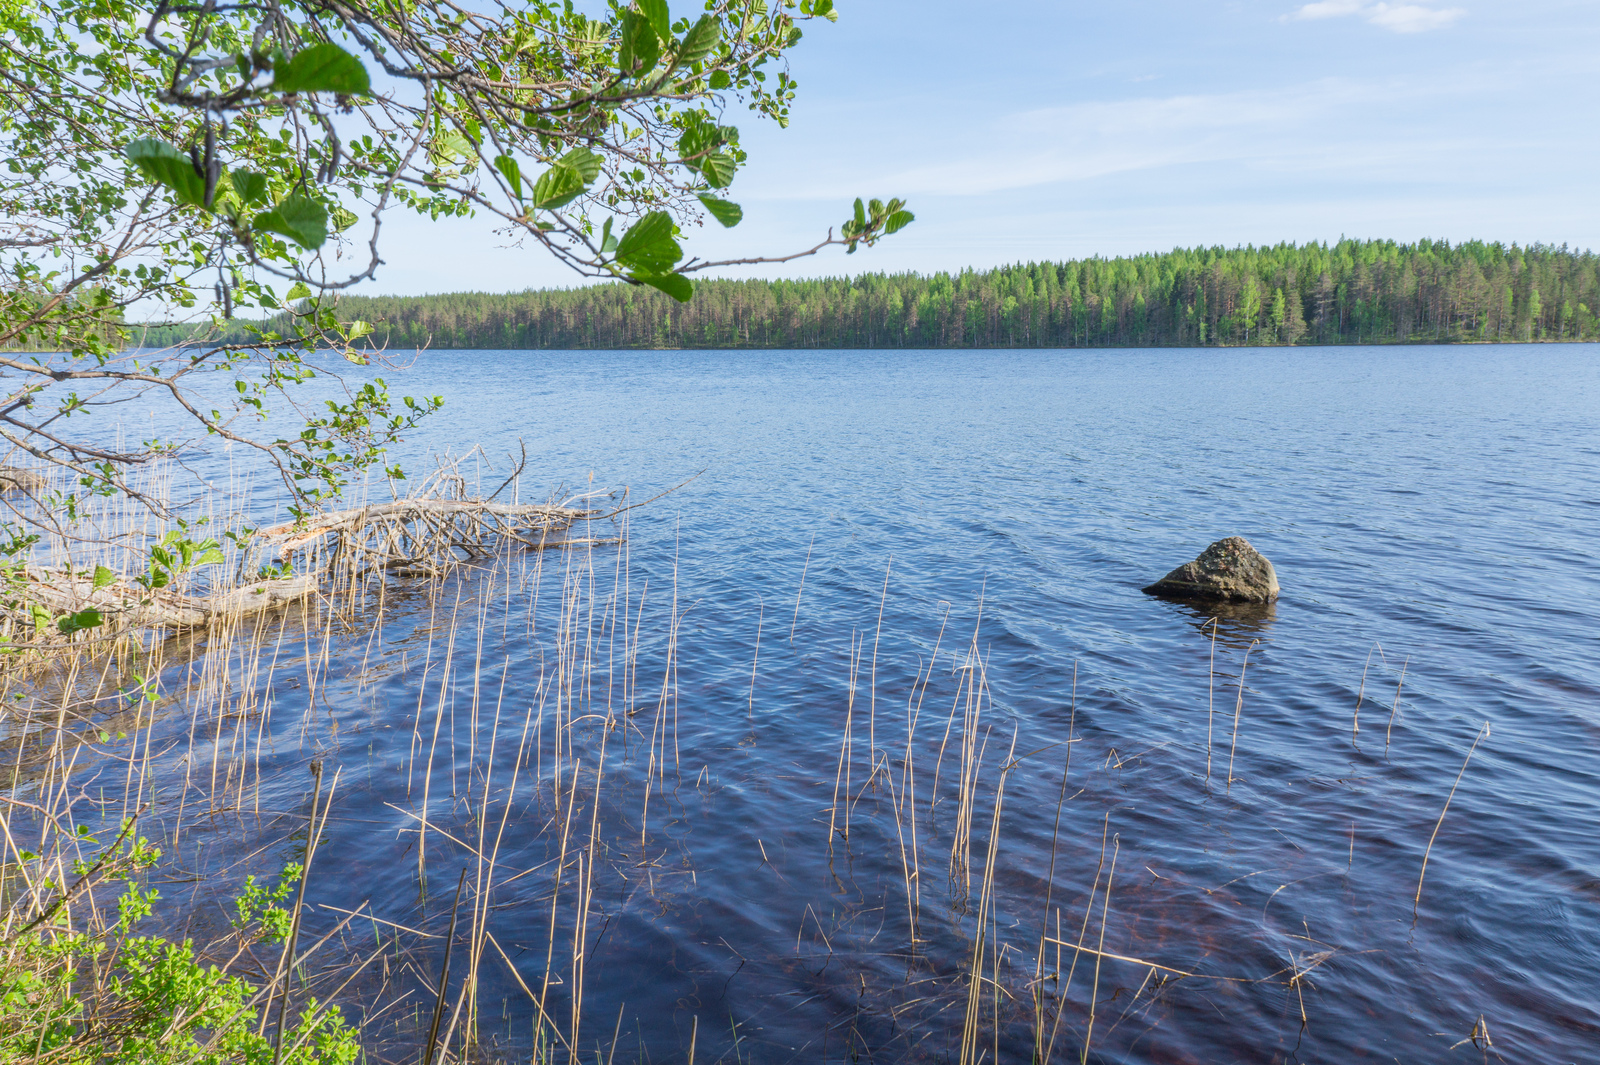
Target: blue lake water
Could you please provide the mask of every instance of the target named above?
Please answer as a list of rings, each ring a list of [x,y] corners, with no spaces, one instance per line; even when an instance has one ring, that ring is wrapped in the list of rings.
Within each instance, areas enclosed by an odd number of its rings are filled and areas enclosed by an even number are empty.
[[[627,486],[635,503],[699,474],[679,491],[627,513],[627,549],[603,545],[465,574],[430,597],[395,587],[381,631],[341,635],[324,698],[297,709],[291,685],[278,692],[262,758],[264,819],[189,836],[196,865],[218,869],[265,845],[260,873],[307,802],[311,758],[346,774],[327,842],[339,858],[311,898],[441,934],[485,789],[502,842],[487,925],[498,946],[480,966],[481,1023],[508,1049],[529,1047],[539,1022],[530,994],[571,1034],[575,922],[583,968],[579,1051],[636,1059],[705,1061],[959,1060],[967,1016],[978,1018],[971,1059],[1025,1061],[1048,1039],[1055,1059],[1139,1062],[1435,1061],[1470,1051],[1481,1018],[1502,1061],[1582,1062],[1600,1046],[1600,951],[1600,348],[1533,346],[1068,351],[428,352],[393,380],[401,391],[444,395],[444,412],[406,443],[413,470],[426,450],[481,445],[495,462],[526,443],[522,498]],[[1143,596],[1139,589],[1225,535],[1244,535],[1275,564],[1284,594],[1270,610],[1211,611]],[[554,722],[516,739],[561,684],[581,686],[566,755],[606,767],[597,816],[590,777],[569,807],[552,775]],[[415,867],[418,815],[459,840],[430,842],[427,892]],[[428,638],[446,612],[462,620],[453,666]],[[984,980],[975,1007],[966,990],[981,921]],[[477,711],[468,679],[448,672],[471,656],[482,664]],[[582,631],[557,631],[560,602],[581,602]],[[553,912],[558,980],[542,992]],[[420,798],[426,751],[437,753],[428,810]],[[586,869],[594,889],[586,914],[570,908]],[[514,743],[539,752],[510,784]],[[485,750],[495,707],[502,716],[498,753]],[[963,764],[976,776],[962,814]]]

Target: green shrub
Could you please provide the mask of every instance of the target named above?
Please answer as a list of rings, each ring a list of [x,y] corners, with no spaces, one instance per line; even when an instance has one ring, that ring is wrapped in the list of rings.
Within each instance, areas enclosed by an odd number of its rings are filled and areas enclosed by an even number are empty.
[[[140,837],[109,861],[75,863],[73,887],[47,884],[53,899],[26,923],[12,915],[19,928],[6,939],[0,962],[0,1062],[78,1063],[115,1061],[151,1065],[273,1065],[349,1065],[360,1053],[355,1031],[345,1023],[337,1007],[307,999],[281,1033],[268,1034],[262,1013],[272,996],[247,980],[196,957],[192,941],[133,934],[137,924],[152,913],[160,893],[140,887],[139,875],[154,865],[160,853]],[[235,959],[251,945],[281,943],[289,933],[292,917],[281,905],[300,878],[300,866],[290,864],[270,891],[250,877],[233,908]],[[114,915],[91,903],[95,885],[123,881]],[[74,897],[85,902],[67,921],[50,919],[71,912]]]

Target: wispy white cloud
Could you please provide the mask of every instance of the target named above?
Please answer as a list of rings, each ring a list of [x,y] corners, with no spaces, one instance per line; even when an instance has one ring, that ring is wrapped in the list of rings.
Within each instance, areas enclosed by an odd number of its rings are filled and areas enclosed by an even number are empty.
[[[1306,3],[1291,16],[1296,19],[1309,20],[1337,17],[1359,14],[1369,5],[1363,0],[1320,0],[1320,2]]]
[[[1359,17],[1371,24],[1399,33],[1417,33],[1446,27],[1465,15],[1465,8],[1439,8],[1416,3],[1367,2],[1367,0],[1318,0],[1303,5],[1285,19],[1314,20],[1341,17]]]
[[[1267,90],[1111,100],[1035,109],[995,117],[983,130],[966,129],[957,137],[931,138],[924,134],[879,155],[884,163],[898,155],[902,165],[881,165],[864,174],[857,159],[849,172],[828,172],[815,168],[774,181],[769,190],[778,198],[837,198],[860,186],[893,188],[896,195],[985,196],[1060,183],[1207,164],[1247,171],[1326,177],[1339,172],[1373,178],[1381,173],[1403,175],[1427,169],[1461,147],[1419,137],[1409,121],[1398,131],[1372,116],[1388,113],[1376,110],[1402,96],[1419,105],[1439,94],[1454,95],[1461,87],[1446,79],[1418,84],[1333,78]],[[1296,130],[1320,129],[1316,138],[1298,137]],[[1353,129],[1349,119],[1365,116]]]
[[[1463,8],[1449,8],[1437,9],[1415,4],[1398,4],[1376,3],[1367,11],[1366,16],[1368,22],[1402,33],[1422,32],[1448,26],[1466,13]]]

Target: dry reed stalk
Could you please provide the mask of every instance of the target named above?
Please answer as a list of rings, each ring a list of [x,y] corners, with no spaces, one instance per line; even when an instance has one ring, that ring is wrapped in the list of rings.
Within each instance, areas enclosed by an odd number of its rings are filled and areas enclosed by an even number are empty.
[[[426,1042],[423,1065],[431,1065],[437,1049],[439,1029],[443,1014],[447,993],[451,954],[453,947],[461,897],[467,877],[467,869],[463,867],[458,882],[458,888],[452,909],[450,925],[446,937],[444,958],[442,964],[435,1006]]]
[[[1042,909],[1041,929],[1037,951],[1034,978],[1034,1053],[1036,1061],[1042,1062],[1044,1058],[1044,962],[1049,920],[1053,898],[1053,884],[1056,865],[1060,823],[1065,801],[1075,727],[1076,695],[1078,664],[1075,659],[1074,666],[1067,746],[1052,832],[1050,859],[1047,875],[1046,893]],[[1059,952],[1058,948],[1056,974],[1059,979]],[[1056,919],[1059,926],[1059,910]]]
[[[1212,629],[1210,645],[1210,658],[1208,668],[1208,705],[1206,763],[1206,782],[1208,786],[1211,777],[1212,765],[1214,705],[1215,655],[1215,645],[1219,618],[1214,616],[1208,621]]]
[[[1395,696],[1392,704],[1391,713],[1385,733],[1385,757],[1389,749],[1393,723],[1398,712],[1400,696],[1409,662],[1409,655],[1403,663],[1398,682]]]
[[[967,696],[963,725],[956,822],[952,836],[951,861],[951,877],[962,881],[962,898],[970,898],[970,853],[972,821],[975,810],[976,794],[988,738],[988,729],[984,731],[982,746],[978,744],[978,733],[984,699],[987,693],[986,663],[978,655],[978,649],[975,644],[969,652],[970,668],[966,688]]]
[[[1083,942],[1086,937],[1088,924],[1092,916],[1093,907],[1099,884],[1100,874],[1104,869],[1109,830],[1109,810],[1103,821],[1102,841],[1095,875],[1077,942],[1077,947],[1066,980],[1062,982],[1057,998],[1059,1002],[1050,1040],[1042,1064],[1048,1065],[1053,1057],[1053,1050],[1076,968],[1079,954],[1083,952]],[[1059,972],[1059,960],[1056,968]]]
[[[509,671],[510,659],[507,655],[497,698],[477,819],[478,834],[476,842],[477,864],[472,919],[469,934],[469,956],[466,1036],[469,1042],[475,1041],[477,1026],[477,974],[481,961],[486,934],[487,909],[498,853],[500,838],[498,834],[494,842],[494,851],[485,858],[489,808],[492,794],[491,783],[499,734],[505,684]],[[469,797],[471,784],[471,774],[475,764],[474,758],[469,764]],[[479,671],[479,662],[474,662],[475,679]],[[475,733],[478,726],[475,718],[472,726]]]
[[[913,952],[917,941],[917,912],[914,898],[912,864],[907,852],[906,837],[901,812],[905,802],[904,791],[897,791],[892,773],[886,772],[891,799],[903,878],[905,886],[906,905],[908,921],[908,934]]]
[[[282,981],[284,985],[280,993],[274,1054],[274,1065],[278,1065],[282,1050],[282,1041],[292,978],[296,963],[296,946],[301,925],[305,897],[319,840],[325,826],[339,779],[339,771],[336,771],[322,806],[322,818],[318,820],[318,800],[320,795],[321,773],[319,768],[313,771],[315,784],[309,821],[306,859],[301,870],[294,907],[291,914],[290,930],[281,954],[273,986]],[[262,1014],[260,1032],[264,1032],[274,996],[269,992]]]
[[[876,696],[876,670],[883,615],[886,604],[887,593],[892,565],[892,554],[886,566],[885,576],[875,630],[874,645],[869,678],[869,760],[875,761],[877,749],[875,730],[876,716],[875,712]]]
[[[1235,983],[1257,983],[1260,979],[1251,977],[1235,977],[1219,976],[1188,971],[1150,961],[1146,959],[1099,950],[1053,937],[1051,943],[1069,948],[1077,954],[1085,954],[1109,960],[1126,962],[1179,977]]]
[[[980,893],[969,978],[967,1011],[964,1023],[960,1065],[976,1065],[977,1042],[980,1019],[985,947],[987,943],[997,949],[997,930],[985,926],[994,924],[994,902],[995,870],[999,846],[999,835],[1006,784],[1012,768],[1017,736],[1014,730],[1010,751],[997,784],[983,876],[980,883]],[[1000,976],[997,955],[992,961],[990,970],[997,995]],[[997,1041],[1000,1035],[997,1012],[993,1032]],[[998,1044],[995,1057],[998,1062]]]
[[[1370,665],[1370,660],[1374,650],[1379,654],[1380,660],[1384,660],[1381,644],[1375,641],[1374,646],[1369,652],[1364,663],[1362,678],[1358,690],[1358,697],[1352,718],[1352,744],[1356,743],[1356,738],[1359,734],[1359,712],[1364,700],[1364,690]]]
[[[860,649],[855,632],[852,632],[848,675],[846,712],[832,799],[830,805],[829,834],[829,854],[832,855],[832,842],[836,832],[840,832],[837,815],[841,786],[847,802],[846,819],[841,835],[845,840],[849,840],[848,801],[851,784],[850,770],[853,759],[853,718],[860,654]]]
[[[1089,1054],[1091,1049],[1093,1032],[1096,1016],[1101,963],[1104,957],[1104,945],[1105,933],[1116,865],[1120,850],[1120,833],[1113,840],[1113,849],[1112,862],[1107,878],[1107,885],[1102,904],[1102,920],[1098,946],[1096,952],[1095,973],[1083,1050],[1081,1058],[1083,1065],[1087,1065]]]
[[[556,874],[550,901],[550,915],[544,978],[537,1005],[540,1012],[547,1015],[548,996],[553,976],[554,951],[558,928],[558,909],[561,887],[565,879],[564,874],[567,864],[573,815],[577,799],[576,793],[578,774],[581,764],[580,760],[575,762],[569,775],[571,790],[566,799],[566,813],[562,821],[558,858],[555,863]]]
[[[1426,869],[1431,851],[1451,802],[1478,745],[1490,732],[1490,722],[1486,720],[1479,730],[1447,797],[1446,801],[1432,833],[1423,859],[1414,901],[1414,921],[1416,918]]]
[[[1227,779],[1227,784],[1230,789],[1234,779],[1233,770],[1239,724],[1242,708],[1244,681],[1250,653],[1259,642],[1259,638],[1252,642],[1246,653],[1241,669],[1233,728]]]
[[[759,659],[760,643],[764,618],[764,601],[758,595],[758,623],[753,654],[751,676],[747,705],[747,716],[753,718],[753,700]]]
[[[942,770],[942,762],[954,722],[956,709],[961,705],[962,685],[958,684],[956,693],[936,764],[930,794],[930,815],[937,798],[938,786]],[[980,594],[978,613],[968,652],[967,667],[969,669],[976,654],[978,635],[981,628],[982,613],[984,604],[983,595]],[[952,673],[956,673],[963,667],[953,664]]]
[[[674,769],[681,781],[681,752],[679,746],[678,718],[679,708],[678,659],[676,653],[676,642],[678,635],[678,625],[674,624],[671,639],[672,646],[669,652],[669,668],[672,679],[672,729],[674,756]],[[681,545],[680,530],[675,530],[673,577],[673,602],[675,610],[679,599],[679,550]],[[693,604],[683,612],[686,614]]]
[[[917,724],[920,719],[922,704],[938,658],[938,653],[949,615],[948,604],[925,674],[919,666],[920,695],[915,683],[908,701],[906,744],[900,793],[902,803],[907,805],[910,823],[912,869],[911,880],[907,885],[908,896],[914,898],[914,915],[912,923],[912,940],[914,945],[917,940],[917,931],[920,920],[920,857],[916,805],[915,777],[913,744]],[[901,813],[897,810],[897,826]],[[914,709],[912,703],[912,695],[915,699]]]
[[[450,691],[453,678],[452,668],[456,642],[457,624],[462,592],[458,585],[455,603],[452,609],[449,639],[443,664],[438,698],[435,708],[435,722],[423,779],[422,822],[425,826],[430,815],[433,768],[440,733],[443,723],[444,705]],[[426,889],[426,833],[419,827],[417,863],[419,888],[425,895]]]
[[[804,583],[809,567],[809,561],[814,547],[815,533],[814,531],[808,545],[808,550],[797,590],[796,602],[791,627],[789,641],[792,645],[797,623]]]

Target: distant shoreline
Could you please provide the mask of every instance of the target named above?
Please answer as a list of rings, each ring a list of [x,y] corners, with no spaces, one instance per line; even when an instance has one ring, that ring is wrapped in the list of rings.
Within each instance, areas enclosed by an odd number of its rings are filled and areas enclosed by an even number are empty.
[[[655,289],[616,283],[500,294],[462,293],[408,297],[344,295],[336,305],[339,317],[374,323],[373,344],[396,349],[563,350],[1128,348],[1566,342],[1600,341],[1600,256],[1543,245],[1345,240],[1333,245],[1182,249],[1160,254],[1021,265],[953,274],[876,274],[805,280],[701,280],[691,301],[680,304]],[[134,340],[155,347],[198,339],[238,343],[249,335],[242,322],[220,327],[148,326]]]

